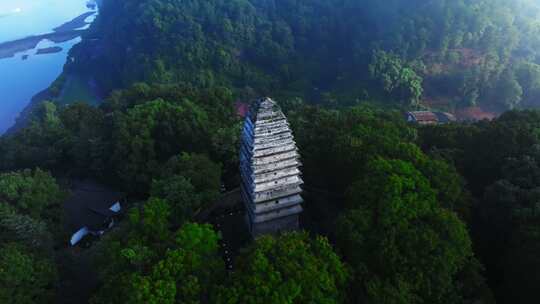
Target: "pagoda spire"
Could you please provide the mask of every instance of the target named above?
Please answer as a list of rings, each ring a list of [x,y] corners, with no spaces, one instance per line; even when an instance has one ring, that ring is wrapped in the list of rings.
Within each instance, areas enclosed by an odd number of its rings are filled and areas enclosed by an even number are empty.
[[[303,202],[301,195],[303,181],[301,177],[299,154],[292,132],[285,116],[278,105],[271,98],[263,98],[253,103],[245,120],[242,137],[242,144],[240,158],[240,169],[242,181],[242,195],[247,211],[246,219],[252,236],[256,237],[263,234],[270,234],[299,229],[299,215],[303,210],[301,206]]]

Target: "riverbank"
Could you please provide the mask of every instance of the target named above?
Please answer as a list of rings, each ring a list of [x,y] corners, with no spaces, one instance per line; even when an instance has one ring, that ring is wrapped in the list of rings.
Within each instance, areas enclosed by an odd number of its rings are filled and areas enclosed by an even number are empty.
[[[95,9],[83,13],[72,19],[56,27],[51,26],[52,32],[0,43],[0,60],[6,68],[10,65],[14,65],[17,60],[16,56],[20,56],[26,67],[30,61],[33,66],[43,67],[45,62],[50,63],[52,58],[58,58],[60,53],[65,54],[61,64],[65,67],[67,53],[75,43],[79,43],[81,35],[88,30],[90,24],[95,20],[92,16],[96,16],[99,12]],[[55,76],[57,80],[52,79],[45,85],[32,89],[28,97],[25,97],[24,107],[17,111],[17,116],[10,117],[5,114],[5,119],[13,119],[13,124],[4,124],[4,128],[0,132],[0,137],[4,131],[6,135],[15,133],[28,125],[34,112],[45,101],[54,101],[61,105],[67,104],[77,101],[84,101],[94,105],[100,104],[102,98],[95,81],[90,76],[78,75],[74,72],[62,69]],[[49,68],[35,75],[45,75],[58,68]],[[13,100],[19,99],[22,103],[21,94],[10,95]],[[16,75],[24,75],[29,79],[35,79],[26,72],[20,72]],[[3,86],[7,93],[8,85]],[[40,91],[32,97],[31,93]],[[17,62],[17,71],[21,71]],[[19,84],[14,81],[12,87]]]
[[[48,88],[44,90],[33,96],[30,102],[18,116],[16,119],[15,124],[6,131],[3,135],[8,135],[13,134],[27,126],[28,123],[32,114],[38,107],[42,102],[52,99],[52,96],[50,91]]]
[[[59,93],[53,93],[50,87],[33,96],[30,102],[19,115],[16,119],[15,124],[5,132],[5,135],[13,134],[27,126],[30,121],[32,114],[44,101],[55,101],[60,107],[75,102],[84,102],[94,106],[98,106],[104,98],[98,87],[93,79],[89,79],[80,75],[72,74],[69,75],[63,74],[58,77],[60,78],[64,78]]]
[[[96,84],[95,80],[78,74],[66,74],[64,73],[57,78],[62,80],[58,81],[60,87],[58,92],[54,92],[50,87],[33,96],[30,102],[18,116],[13,126],[5,132],[6,135],[13,134],[27,126],[30,121],[32,114],[44,101],[52,101],[61,107],[76,102],[84,102],[93,106],[98,106],[105,97]]]

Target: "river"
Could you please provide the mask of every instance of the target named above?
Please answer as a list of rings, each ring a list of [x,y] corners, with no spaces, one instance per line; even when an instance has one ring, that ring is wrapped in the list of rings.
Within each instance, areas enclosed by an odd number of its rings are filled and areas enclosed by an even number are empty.
[[[95,7],[91,5],[94,1],[82,0],[9,0],[0,2],[0,135],[13,125],[17,116],[28,104],[33,96],[48,87],[61,73],[70,49],[81,40],[80,33],[87,28],[95,17]]]

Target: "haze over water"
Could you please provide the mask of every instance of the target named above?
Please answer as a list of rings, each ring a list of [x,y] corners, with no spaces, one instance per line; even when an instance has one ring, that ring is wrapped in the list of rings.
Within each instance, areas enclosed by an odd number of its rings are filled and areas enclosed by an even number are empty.
[[[4,133],[14,122],[19,113],[27,106],[33,96],[48,87],[60,74],[67,57],[70,48],[81,40],[77,38],[70,41],[58,44],[45,40],[41,41],[35,49],[16,54],[15,57],[0,59],[0,134]],[[38,35],[52,32],[57,27],[90,10],[86,5],[88,0],[14,0],[14,1],[0,1],[0,43],[27,37],[33,35]],[[59,45],[63,50],[57,53],[36,55],[37,49],[45,48]],[[23,61],[23,55],[28,55],[27,59]]]

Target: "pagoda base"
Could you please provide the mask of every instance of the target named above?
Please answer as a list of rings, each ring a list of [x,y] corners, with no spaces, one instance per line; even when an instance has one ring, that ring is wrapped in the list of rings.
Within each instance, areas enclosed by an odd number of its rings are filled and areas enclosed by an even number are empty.
[[[248,215],[246,215],[246,221],[250,232],[253,238],[257,238],[260,236],[268,234],[272,235],[276,235],[285,232],[295,231],[299,229],[299,214],[294,214],[289,216],[274,219],[269,221],[257,223],[252,221]]]

